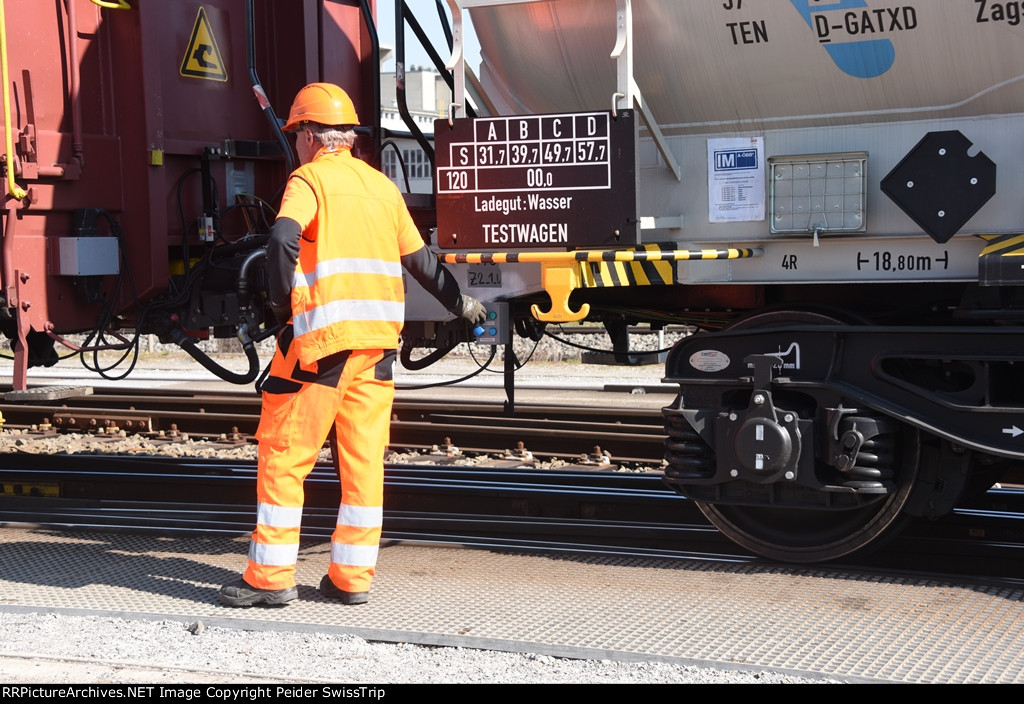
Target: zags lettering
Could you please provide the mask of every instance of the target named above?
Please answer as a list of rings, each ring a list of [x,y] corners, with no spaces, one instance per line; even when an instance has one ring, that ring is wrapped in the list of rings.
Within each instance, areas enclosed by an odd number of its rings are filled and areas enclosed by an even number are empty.
[[[1018,1],[1008,2],[989,2],[989,0],[974,0],[978,8],[976,23],[1001,22],[1005,22],[1011,26],[1016,26],[1020,24],[1021,20],[1021,7],[1022,3]]]

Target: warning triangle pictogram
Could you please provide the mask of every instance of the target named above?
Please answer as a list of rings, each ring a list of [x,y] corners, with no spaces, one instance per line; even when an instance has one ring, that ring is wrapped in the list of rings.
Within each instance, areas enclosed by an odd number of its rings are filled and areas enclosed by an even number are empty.
[[[225,82],[228,78],[225,65],[207,16],[205,8],[200,7],[188,46],[183,57],[180,72],[182,76]]]

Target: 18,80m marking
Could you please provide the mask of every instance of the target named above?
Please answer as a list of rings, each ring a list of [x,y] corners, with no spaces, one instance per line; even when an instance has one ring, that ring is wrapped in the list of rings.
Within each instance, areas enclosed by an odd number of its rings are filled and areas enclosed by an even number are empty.
[[[870,270],[881,272],[900,272],[931,271],[936,269],[949,270],[949,255],[948,250],[944,250],[942,256],[936,257],[930,255],[908,254],[899,254],[888,251],[877,251],[869,253],[857,252],[857,271]]]

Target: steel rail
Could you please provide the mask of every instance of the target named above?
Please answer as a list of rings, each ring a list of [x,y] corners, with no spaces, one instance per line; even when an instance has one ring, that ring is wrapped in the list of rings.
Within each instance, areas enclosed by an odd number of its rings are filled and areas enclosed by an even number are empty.
[[[679,507],[689,502],[664,488],[655,477],[604,473],[509,471],[496,478],[493,472],[464,467],[445,468],[398,465],[386,468],[385,540],[415,540],[515,546],[534,544],[574,546],[589,550],[626,546],[649,553],[679,551],[680,534],[689,530],[728,549],[729,545],[689,506],[693,524],[681,521]],[[254,514],[252,492],[255,466],[220,462],[167,462],[158,457],[154,467],[146,468],[146,460],[96,456],[76,468],[33,469],[33,481],[57,483],[76,498],[3,497],[0,501],[0,520],[6,523],[34,523],[48,526],[189,531],[240,532],[251,530]],[[307,503],[302,532],[305,537],[329,537],[336,519],[337,483],[332,467],[319,465],[307,481]],[[177,502],[167,498],[168,485],[183,485],[187,481],[191,491],[217,503]],[[0,481],[12,483],[24,469],[0,469]],[[238,503],[223,503],[225,486]],[[671,522],[654,524],[652,517],[662,514]],[[153,501],[138,501],[147,491],[155,497]],[[615,515],[632,515],[632,520],[616,520]],[[45,457],[48,464],[61,458]]]
[[[701,518],[692,503],[662,488],[657,475],[519,469],[499,471],[462,466],[389,465],[386,471],[385,541],[412,541],[522,550],[578,551],[712,559],[755,559],[730,543]],[[33,470],[34,481],[61,482],[67,492],[64,499],[0,495],[0,523],[31,524],[61,527],[188,532],[246,533],[254,520],[252,490],[256,467],[248,463],[94,456],[55,458],[79,466]],[[1022,569],[1020,536],[1024,519],[1020,513],[966,508],[941,521],[918,524],[874,557],[860,559],[855,565],[902,569],[927,563],[954,564],[961,572],[1019,577]],[[309,478],[303,535],[307,540],[328,538],[334,527],[338,486],[331,466],[320,464]],[[0,481],[9,484],[35,462],[55,460],[51,457],[27,456],[0,471]],[[1024,490],[996,490],[986,503],[1019,506]],[[187,487],[193,499],[180,501],[166,492]]]

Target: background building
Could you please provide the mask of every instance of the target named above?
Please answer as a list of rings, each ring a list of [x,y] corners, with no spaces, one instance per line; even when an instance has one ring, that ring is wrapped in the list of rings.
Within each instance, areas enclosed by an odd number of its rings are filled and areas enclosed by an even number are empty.
[[[433,192],[431,166],[426,154],[413,137],[408,125],[404,122],[399,110],[395,71],[381,74],[381,87],[382,127],[392,135],[390,141],[395,145],[384,148],[381,159],[381,169],[403,192],[428,193]],[[408,111],[419,130],[428,138],[432,138],[435,119],[446,116],[451,94],[450,90],[440,74],[434,68],[410,66],[405,73],[406,102]],[[387,54],[382,54],[382,59],[387,60]],[[406,174],[401,170],[404,162]]]

